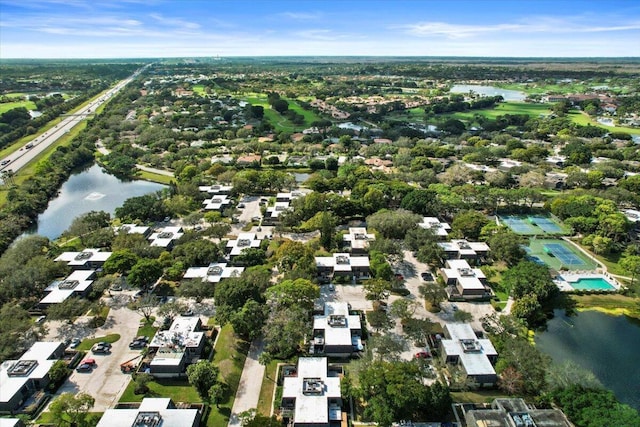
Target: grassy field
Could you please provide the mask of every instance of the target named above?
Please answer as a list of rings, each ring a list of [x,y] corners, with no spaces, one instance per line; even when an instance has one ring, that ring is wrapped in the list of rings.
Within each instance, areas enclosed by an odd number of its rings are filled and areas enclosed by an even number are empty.
[[[88,339],[83,340],[77,348],[78,351],[87,351],[91,349],[95,343],[103,341],[113,343],[120,339],[120,334],[110,334],[105,336]]]
[[[206,94],[204,85],[193,85],[191,89],[193,90],[193,92],[201,96],[205,96],[208,94]]]
[[[624,132],[633,135],[640,135],[640,128],[633,128],[618,126],[605,126],[599,123],[593,119],[585,113],[577,110],[571,110],[569,113],[569,118],[575,123],[582,126],[586,126],[589,125],[599,127],[611,132]]]
[[[270,416],[271,414],[273,395],[276,384],[276,380],[277,366],[280,361],[274,360],[265,368],[265,375],[263,379],[260,394],[257,410],[257,412],[266,416]]]
[[[4,113],[10,110],[15,108],[24,107],[30,110],[36,110],[37,108],[34,102],[26,100],[18,101],[4,103],[0,103],[0,114]]]
[[[137,336],[145,336],[149,337],[150,340],[154,337],[158,329],[158,327],[153,326],[154,320],[153,318],[150,322],[141,323],[141,325],[138,329],[137,334]]]
[[[54,425],[53,413],[48,412],[42,412],[36,420],[36,424],[47,425]],[[104,413],[102,412],[89,412],[88,414],[90,421],[88,421],[87,425],[96,425]]]
[[[619,294],[594,294],[592,295],[570,295],[571,299],[575,301],[577,310],[595,310],[616,315],[626,315],[631,317],[640,318],[640,299],[626,296]]]
[[[244,100],[255,106],[262,106],[264,109],[264,115],[274,127],[278,131],[284,131],[293,132],[307,128],[313,121],[321,119],[316,114],[311,111],[306,111],[294,100],[286,99],[289,104],[289,109],[290,109],[304,116],[305,120],[304,125],[296,125],[276,111],[272,109],[268,103],[266,94],[249,94],[251,95]]]
[[[135,385],[135,381],[130,381],[119,401],[122,402],[141,402],[144,397],[169,397],[175,402],[186,402],[195,403],[200,402],[200,398],[194,387],[189,384],[187,380],[158,379],[148,383],[149,391],[146,395],[142,394],[137,395],[134,393]]]
[[[510,397],[503,393],[498,390],[477,390],[479,391],[457,392],[452,392],[451,394],[454,402],[459,403],[491,403],[494,399],[499,398]]]
[[[442,116],[448,116],[459,120],[468,121],[473,120],[476,114],[492,120],[495,120],[498,116],[502,116],[507,114],[511,115],[524,114],[534,117],[541,115],[546,115],[551,113],[548,104],[539,104],[519,102],[506,102],[498,104],[494,109],[473,110],[462,112],[451,113]]]
[[[169,185],[172,181],[175,182],[175,178],[166,175],[158,174],[146,171],[138,170],[137,177],[142,179],[148,181]]]
[[[591,87],[593,86],[597,86],[597,84],[588,85],[580,83],[559,83],[555,84],[539,83],[496,83],[492,85],[494,86],[505,89],[522,91],[528,94],[545,94],[549,93],[556,94],[564,94],[583,93]]]

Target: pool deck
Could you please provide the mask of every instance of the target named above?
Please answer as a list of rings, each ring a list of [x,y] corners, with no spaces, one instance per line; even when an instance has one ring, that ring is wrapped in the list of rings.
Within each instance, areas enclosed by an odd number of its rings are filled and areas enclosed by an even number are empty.
[[[576,289],[570,284],[580,280],[581,279],[600,279],[604,280],[614,288],[610,290],[602,289],[602,291],[609,291],[613,292],[621,290],[621,285],[617,280],[607,273],[595,273],[588,271],[580,272],[582,271],[576,271],[574,272],[563,272],[553,280],[560,290],[564,292],[579,291],[588,289]]]

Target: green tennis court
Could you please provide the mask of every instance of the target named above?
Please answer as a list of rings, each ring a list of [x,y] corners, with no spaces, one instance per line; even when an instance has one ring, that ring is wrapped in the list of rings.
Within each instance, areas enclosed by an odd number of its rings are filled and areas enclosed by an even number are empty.
[[[598,266],[594,261],[571,245],[564,241],[556,239],[539,239],[535,238],[530,240],[529,246],[525,249],[527,253],[527,258],[535,262],[546,265],[556,270],[564,269],[573,271],[578,270],[586,271],[595,270]]]
[[[550,216],[540,215],[507,215],[499,217],[500,221],[517,234],[526,235],[567,235],[571,232],[569,228],[565,226],[558,220]]]

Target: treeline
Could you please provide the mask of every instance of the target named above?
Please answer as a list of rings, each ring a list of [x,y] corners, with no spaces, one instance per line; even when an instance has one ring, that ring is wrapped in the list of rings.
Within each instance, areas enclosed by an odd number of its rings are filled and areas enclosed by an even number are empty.
[[[435,100],[429,105],[425,107],[425,113],[432,113],[437,114],[453,112],[459,112],[471,110],[493,108],[498,103],[504,100],[503,96],[486,97],[476,100],[468,102],[469,101],[464,101],[464,95],[453,95],[448,98],[444,98],[440,100]]]
[[[0,252],[4,252],[14,240],[32,224],[36,221],[38,214],[45,210],[50,200],[75,169],[89,164],[93,161],[94,143],[89,137],[90,127],[89,127],[68,146],[62,146],[57,148],[48,159],[40,162],[37,167],[37,173],[20,185],[12,185],[8,192],[6,205],[0,210]],[[10,178],[5,173],[4,180],[6,185],[12,184]]]

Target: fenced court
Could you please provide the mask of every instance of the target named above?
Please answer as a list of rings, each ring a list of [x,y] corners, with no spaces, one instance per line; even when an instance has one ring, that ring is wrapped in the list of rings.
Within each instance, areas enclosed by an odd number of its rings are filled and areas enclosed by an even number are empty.
[[[555,239],[539,239],[535,238],[530,240],[529,246],[526,250],[528,258],[534,262],[543,263],[556,270],[562,269],[576,271],[576,270],[587,271],[594,270],[599,266],[587,256],[564,241]]]
[[[556,218],[543,215],[510,215],[499,217],[502,223],[506,225],[510,228],[517,234],[526,235],[563,235],[570,234],[570,230],[559,222]]]
[[[534,226],[526,220],[526,217],[511,215],[507,216],[501,216],[500,218],[501,222],[508,226],[510,228],[517,234],[530,235],[536,234],[539,230],[536,230]]]

